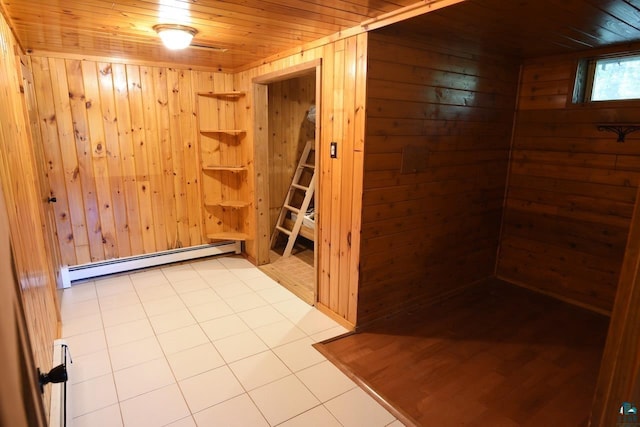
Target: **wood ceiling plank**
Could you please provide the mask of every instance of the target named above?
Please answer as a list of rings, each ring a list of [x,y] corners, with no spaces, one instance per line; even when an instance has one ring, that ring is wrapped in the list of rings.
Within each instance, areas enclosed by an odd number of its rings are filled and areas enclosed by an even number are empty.
[[[505,3],[499,0],[470,0],[459,4],[394,25],[387,30],[410,37],[427,37],[468,46],[465,48],[472,52],[491,50],[523,57],[533,57],[562,52],[580,51],[595,47],[640,39],[640,30],[620,19],[612,13],[616,8],[625,10],[627,16],[632,13],[632,7],[620,0],[609,0],[600,8],[581,0],[572,0],[557,6],[546,2],[532,1],[513,3]]]
[[[597,36],[592,35],[592,31],[581,30],[586,26],[581,23],[579,32],[572,25],[579,16],[579,22],[583,20],[586,15],[581,15],[581,12],[569,12],[558,7],[551,7],[547,4],[543,4],[533,1],[529,1],[520,7],[508,6],[508,13],[502,13],[505,5],[493,0],[480,2],[474,1],[469,6],[472,13],[479,13],[483,9],[486,16],[498,16],[493,22],[495,27],[499,28],[501,32],[498,37],[502,38],[517,34],[516,40],[523,49],[544,42],[561,46],[565,45],[569,47],[573,46],[584,49],[593,46],[598,40]],[[588,19],[592,19],[589,15]]]
[[[116,32],[99,29],[86,25],[78,25],[74,28],[62,27],[54,22],[48,21],[39,25],[39,32],[35,35],[38,37],[31,37],[30,26],[21,23],[14,26],[17,31],[24,31],[29,35],[22,40],[24,47],[29,48],[29,43],[51,43],[53,39],[81,33],[84,35],[99,38],[111,38],[118,37],[131,42],[144,43],[160,45],[160,40],[153,31],[138,31],[125,34]],[[202,32],[194,39],[194,44],[209,46],[228,47],[233,44],[240,37],[248,37],[250,33],[233,29],[228,30],[222,29],[212,29],[210,33],[214,35],[206,37],[207,32]],[[261,36],[260,45],[271,47],[270,51],[280,45],[286,47],[291,44],[291,37],[286,37],[277,32],[270,32]],[[318,35],[305,35],[297,39],[303,42],[315,40]]]
[[[363,28],[366,23],[402,8],[418,4],[414,0],[267,0],[257,3],[246,0],[206,1],[176,0],[166,14],[161,12],[161,0],[0,0],[23,47],[37,52],[54,51],[77,55],[116,56],[144,61],[187,63],[197,66],[237,69],[326,38]],[[501,0],[466,0],[391,26],[383,30],[408,37],[438,39],[466,46],[469,54],[492,52],[527,58],[552,54],[574,52],[610,44],[640,40],[640,0],[567,0],[561,3],[550,0],[524,0],[517,2],[505,2]],[[193,44],[229,49],[226,53],[192,49],[176,53],[167,52],[160,44],[152,26],[162,22],[178,21],[183,10],[185,22],[199,30]]]
[[[617,0],[589,0],[593,5],[599,7],[603,10],[623,21],[634,28],[640,27],[640,2],[638,3],[639,7],[635,7],[626,2]]]
[[[163,18],[176,19],[183,17],[187,19],[199,18],[203,19],[214,20],[227,18],[235,20],[247,19],[256,22],[270,21],[289,26],[296,26],[306,23],[313,26],[320,26],[321,22],[335,26],[346,25],[351,26],[360,21],[360,15],[321,6],[315,7],[316,11],[299,8],[306,4],[297,0],[289,0],[292,5],[286,5],[284,0],[272,6],[268,3],[262,1],[259,8],[228,2],[217,2],[215,7],[190,2],[189,8],[166,8],[164,14],[170,16],[163,16],[163,12],[157,1],[138,1],[135,6],[119,4],[113,9],[108,8],[120,14],[137,14]],[[86,5],[93,7],[100,7],[101,0],[87,0]],[[289,16],[297,16],[301,19],[291,22],[282,19],[283,14]],[[74,5],[74,9],[79,8]]]
[[[76,7],[72,10],[50,5],[43,5],[36,10],[27,5],[20,5],[12,8],[13,22],[40,22],[54,21],[64,26],[75,27],[78,20],[86,20],[98,26],[105,21],[105,26],[122,31],[130,31],[144,29],[149,29],[154,25],[164,22],[155,14],[145,14],[139,9],[119,12],[108,9],[104,10],[86,5]],[[262,31],[273,29],[273,31],[304,31],[313,34],[322,35],[326,30],[338,31],[340,26],[333,24],[321,25],[317,22],[306,19],[298,19],[294,22],[288,23],[277,17],[253,16],[246,14],[236,17],[215,16],[213,20],[211,14],[194,14],[186,20],[187,25],[213,26],[231,28],[237,27],[254,29],[258,28]]]

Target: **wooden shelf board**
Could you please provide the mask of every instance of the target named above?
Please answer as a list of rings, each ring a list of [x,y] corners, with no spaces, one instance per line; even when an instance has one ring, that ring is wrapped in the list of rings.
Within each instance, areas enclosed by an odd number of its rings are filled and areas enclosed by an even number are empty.
[[[246,133],[246,130],[232,129],[201,129],[200,132],[203,133],[218,133],[237,134],[241,134]]]
[[[243,241],[248,239],[250,237],[246,233],[236,232],[218,232],[216,233],[210,233],[206,235],[207,239],[212,240],[241,240]]]
[[[250,205],[250,202],[239,200],[223,200],[225,201],[221,201],[209,203],[205,203],[205,206],[210,207],[225,207],[238,208],[242,208],[246,207]]]
[[[245,171],[248,169],[244,166],[225,166],[219,165],[215,166],[213,165],[209,165],[207,166],[203,166],[202,170],[207,171],[219,171],[240,172]]]
[[[200,92],[196,93],[200,96],[211,97],[241,97],[245,95],[245,92],[235,91],[229,91],[227,92]]]

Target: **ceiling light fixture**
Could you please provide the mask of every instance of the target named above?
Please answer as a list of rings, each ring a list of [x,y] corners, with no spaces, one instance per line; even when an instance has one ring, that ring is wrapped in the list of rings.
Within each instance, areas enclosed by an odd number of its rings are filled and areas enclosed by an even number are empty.
[[[172,24],[160,24],[154,26],[153,29],[157,32],[163,43],[169,50],[178,50],[183,49],[189,46],[193,37],[197,34],[197,30],[191,27],[182,25]]]

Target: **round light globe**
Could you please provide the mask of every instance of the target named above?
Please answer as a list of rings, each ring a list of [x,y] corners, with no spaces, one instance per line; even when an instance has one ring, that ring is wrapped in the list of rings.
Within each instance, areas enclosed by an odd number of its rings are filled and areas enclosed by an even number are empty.
[[[194,36],[198,31],[190,27],[178,25],[173,26],[171,25],[156,25],[153,29],[157,32],[163,43],[169,50],[178,50],[183,49],[189,46]]]

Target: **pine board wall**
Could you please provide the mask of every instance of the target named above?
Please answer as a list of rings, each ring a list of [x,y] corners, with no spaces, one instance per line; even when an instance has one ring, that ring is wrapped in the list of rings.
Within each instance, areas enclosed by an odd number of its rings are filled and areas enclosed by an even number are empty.
[[[362,324],[448,294],[493,275],[498,244],[518,77],[518,63],[503,57],[447,47],[435,40],[423,41],[411,40],[410,35],[394,35],[382,31],[370,33],[368,59],[367,113],[365,151],[358,321]],[[403,148],[409,146],[418,147],[418,156],[427,157],[426,170],[415,173],[401,174]]]
[[[359,250],[364,128],[364,111],[366,75],[367,33],[357,35],[334,41],[326,40],[305,50],[290,52],[256,65],[236,74],[236,89],[249,93],[242,99],[248,112],[246,118],[247,140],[255,142],[250,156],[256,163],[250,166],[250,175],[254,178],[249,187],[255,189],[255,199],[257,203],[250,222],[254,224],[255,238],[247,242],[246,249],[248,255],[260,264],[268,260],[269,242],[268,188],[264,184],[262,174],[268,171],[268,142],[254,137],[254,130],[267,125],[266,106],[254,99],[254,95],[263,90],[265,85],[255,85],[254,78],[259,80],[288,72],[310,63],[321,63],[320,83],[322,104],[317,112],[321,131],[318,142],[316,203],[319,208],[316,224],[318,228],[318,307],[354,326],[357,319]],[[337,142],[337,158],[331,159],[328,153],[331,141]]]
[[[46,372],[51,368],[53,342],[58,336],[58,311],[55,292],[55,274],[51,258],[48,253],[49,244],[47,238],[46,201],[47,193],[40,186],[38,167],[29,128],[27,101],[23,93],[29,90],[23,79],[18,47],[4,18],[0,15],[0,110],[0,184],[3,190],[11,239],[12,254],[22,301],[33,359],[36,365],[27,367],[34,370],[39,367]],[[0,286],[9,288],[15,286],[11,276],[3,275]],[[22,315],[18,309],[15,320],[21,326],[23,321],[17,317]],[[50,386],[43,397],[45,403],[49,400]],[[15,290],[4,289],[3,295],[15,293]],[[2,342],[0,345],[12,346],[15,344]],[[20,306],[16,303],[8,312]],[[15,332],[24,333],[20,326]],[[3,266],[11,263],[3,260]],[[13,304],[8,299],[4,304]],[[6,369],[15,369],[18,367],[6,367]],[[44,406],[48,412],[48,403]],[[25,394],[31,393],[25,389]]]
[[[48,194],[58,199],[53,207],[62,264],[72,265],[206,243],[203,238],[203,202],[200,187],[200,162],[196,92],[202,91],[243,91],[246,95],[238,99],[233,123],[219,124],[221,128],[246,130],[239,147],[249,170],[246,175],[249,200],[256,201],[243,220],[250,231],[244,250],[252,260],[268,259],[268,244],[258,245],[258,235],[270,233],[268,206],[268,191],[261,193],[260,177],[269,167],[256,171],[254,160],[269,144],[265,141],[254,141],[253,126],[259,126],[261,106],[252,104],[253,78],[289,69],[314,60],[322,61],[323,71],[321,78],[323,110],[318,112],[323,130],[320,144],[326,157],[316,198],[324,197],[325,213],[318,223],[326,256],[319,258],[319,292],[321,304],[340,317],[356,323],[358,259],[359,214],[364,120],[365,66],[367,34],[363,34],[336,41],[327,40],[308,50],[288,54],[232,75],[223,73],[53,57],[31,56],[41,139],[49,184]],[[328,160],[329,141],[340,141],[338,159]],[[264,207],[264,218],[259,212]]]
[[[222,73],[48,57],[32,56],[31,63],[34,77],[40,128],[50,186],[50,194],[58,199],[54,205],[59,249],[63,265],[74,265],[207,243],[203,238],[202,198],[199,185],[200,171],[196,95],[198,91],[229,90],[233,77]]]
[[[636,122],[640,116],[640,102],[635,101],[594,103],[586,105],[575,105],[570,102],[578,56],[541,58],[524,62],[514,137],[505,215],[497,273],[499,278],[549,294],[568,301],[607,313],[612,308],[640,177],[640,134],[630,134],[625,143],[616,143],[617,136],[612,133],[598,131],[597,123]],[[597,56],[600,51],[588,51],[584,56]]]

